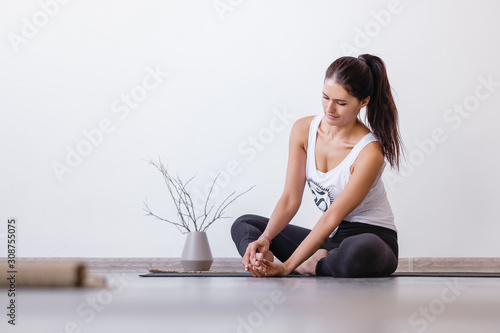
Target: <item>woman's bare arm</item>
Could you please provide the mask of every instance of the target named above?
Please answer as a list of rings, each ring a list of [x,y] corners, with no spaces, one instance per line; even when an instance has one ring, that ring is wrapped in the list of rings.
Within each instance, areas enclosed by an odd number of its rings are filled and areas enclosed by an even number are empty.
[[[287,261],[283,265],[283,271],[276,273],[282,275],[286,275],[290,273],[315,252],[345,217],[359,205],[363,201],[373,185],[379,174],[383,166],[384,158],[379,144],[375,142],[368,145],[360,153],[355,163],[350,180],[344,189],[328,209],[321,217],[316,225]],[[278,266],[271,264],[269,274]]]
[[[306,178],[306,148],[310,124],[313,117],[304,117],[295,122],[292,128],[289,143],[289,155],[284,190],[271,216],[267,226],[263,234],[267,238],[261,238],[256,242],[250,243],[242,261],[243,265],[247,268],[249,264],[259,266],[260,262],[255,259],[257,251],[263,254],[268,250],[270,241],[268,240],[273,238],[277,235],[286,227],[297,212],[301,204]]]
[[[274,210],[264,234],[272,239],[287,226],[297,212],[301,203],[306,180],[306,159],[307,161],[306,146],[309,129],[312,117],[307,117],[297,120],[293,126],[290,137],[289,146],[289,156],[284,190]]]

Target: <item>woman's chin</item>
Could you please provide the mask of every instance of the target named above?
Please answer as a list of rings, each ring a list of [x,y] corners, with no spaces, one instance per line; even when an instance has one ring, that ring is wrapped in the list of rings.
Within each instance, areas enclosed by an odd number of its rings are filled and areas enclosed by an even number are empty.
[[[332,125],[338,125],[339,121],[339,117],[332,117],[328,115],[325,116],[325,117],[327,124]]]

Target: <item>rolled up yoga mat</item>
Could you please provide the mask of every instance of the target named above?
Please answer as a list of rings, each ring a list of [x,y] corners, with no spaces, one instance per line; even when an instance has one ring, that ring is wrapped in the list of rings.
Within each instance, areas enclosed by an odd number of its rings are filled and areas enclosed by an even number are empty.
[[[17,260],[13,270],[9,265],[7,261],[0,261],[0,288],[9,287],[15,282],[15,287],[74,287],[97,288],[105,288],[107,284],[104,277],[97,276],[87,271],[85,263],[77,261],[64,262],[52,261],[27,261]]]

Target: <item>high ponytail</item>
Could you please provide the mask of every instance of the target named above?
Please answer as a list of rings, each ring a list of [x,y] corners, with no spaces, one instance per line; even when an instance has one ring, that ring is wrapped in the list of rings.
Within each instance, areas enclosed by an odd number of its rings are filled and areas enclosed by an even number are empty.
[[[358,58],[350,57],[342,57],[338,59],[330,65],[326,72],[325,79],[334,78],[336,82],[340,84],[353,96],[360,100],[371,97],[366,109],[366,116],[369,126],[381,145],[383,155],[392,167],[399,167],[400,162],[401,152],[403,145],[398,126],[398,112],[392,94],[384,63],[379,57],[368,54],[362,54]]]

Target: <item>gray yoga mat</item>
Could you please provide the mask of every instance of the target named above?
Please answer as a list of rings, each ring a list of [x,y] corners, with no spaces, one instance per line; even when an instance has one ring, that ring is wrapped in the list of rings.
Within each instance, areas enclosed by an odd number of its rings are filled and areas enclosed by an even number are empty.
[[[479,278],[500,278],[500,272],[458,272],[398,272],[393,274],[389,277],[456,277]],[[138,276],[145,277],[253,277],[249,272],[219,272],[215,271],[199,272],[185,272],[179,271],[177,272],[171,272],[165,273],[165,272],[142,274]],[[291,274],[285,277],[288,278],[292,277],[305,278],[331,278],[324,276],[312,276],[296,274]]]

